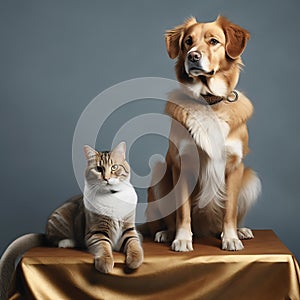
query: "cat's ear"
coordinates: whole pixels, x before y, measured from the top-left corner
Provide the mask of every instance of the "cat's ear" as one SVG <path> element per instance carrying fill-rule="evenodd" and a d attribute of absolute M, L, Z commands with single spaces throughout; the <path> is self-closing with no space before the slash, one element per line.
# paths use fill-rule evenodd
<path fill-rule="evenodd" d="M 124 142 L 122 142 L 118 144 L 111 152 L 111 156 L 112 156 L 116 159 L 126 160 L 125 159 L 126 151 L 126 143 Z"/>
<path fill-rule="evenodd" d="M 84 146 L 84 151 L 86 159 L 88 160 L 98 155 L 98 152 L 94 149 L 91 147 L 87 145 Z"/>

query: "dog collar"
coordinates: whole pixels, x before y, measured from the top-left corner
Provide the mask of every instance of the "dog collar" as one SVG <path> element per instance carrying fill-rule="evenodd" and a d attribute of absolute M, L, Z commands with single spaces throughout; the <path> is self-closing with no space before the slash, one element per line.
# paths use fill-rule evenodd
<path fill-rule="evenodd" d="M 211 94 L 201 95 L 204 99 L 206 104 L 209 105 L 214 105 L 224 100 L 226 100 L 229 102 L 234 102 L 238 100 L 238 93 L 234 90 L 226 97 L 218 96 Z"/>

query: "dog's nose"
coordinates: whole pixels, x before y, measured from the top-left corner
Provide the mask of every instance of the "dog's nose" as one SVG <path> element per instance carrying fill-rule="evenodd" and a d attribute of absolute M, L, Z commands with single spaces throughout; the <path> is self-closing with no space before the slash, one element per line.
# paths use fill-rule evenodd
<path fill-rule="evenodd" d="M 201 54 L 199 52 L 195 51 L 191 52 L 188 54 L 188 60 L 192 62 L 198 62 L 200 60 L 201 56 Z"/>

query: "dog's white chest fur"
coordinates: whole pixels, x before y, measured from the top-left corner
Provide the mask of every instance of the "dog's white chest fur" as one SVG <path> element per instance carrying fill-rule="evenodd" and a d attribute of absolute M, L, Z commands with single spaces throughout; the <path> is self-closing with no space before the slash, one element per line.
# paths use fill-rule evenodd
<path fill-rule="evenodd" d="M 178 129 L 171 134 L 178 149 L 179 153 L 178 155 L 182 157 L 187 155 L 190 156 L 187 162 L 189 164 L 188 168 L 196 168 L 195 163 L 199 163 L 199 176 L 201 191 L 197 198 L 198 200 L 198 207 L 202 208 L 212 201 L 219 202 L 223 200 L 225 189 L 225 176 L 226 160 L 229 155 L 236 155 L 242 160 L 242 143 L 238 140 L 229 140 L 228 136 L 230 128 L 226 121 L 220 118 L 209 105 L 203 105 L 192 99 L 188 99 L 186 94 L 179 91 L 172 93 L 171 101 L 185 110 L 187 116 L 184 125 L 190 134 L 180 134 Z M 195 157 L 196 153 L 191 150 L 196 146 L 200 151 L 200 155 L 199 162 Z"/>

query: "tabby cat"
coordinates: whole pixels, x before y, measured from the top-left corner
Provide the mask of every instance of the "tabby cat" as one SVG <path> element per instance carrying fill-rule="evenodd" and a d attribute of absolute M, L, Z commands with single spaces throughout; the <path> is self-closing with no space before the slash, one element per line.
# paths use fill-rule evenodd
<path fill-rule="evenodd" d="M 133 187 L 130 182 L 130 168 L 125 159 L 126 144 L 122 142 L 110 152 L 99 152 L 88 146 L 84 146 L 84 150 L 87 161 L 87 166 L 85 176 L 85 183 L 83 196 L 73 198 L 57 209 L 51 214 L 48 220 L 46 228 L 46 238 L 51 244 L 62 248 L 87 247 L 88 251 L 94 255 L 95 263 L 95 268 L 99 271 L 105 273 L 112 271 L 114 264 L 112 250 L 120 251 L 124 252 L 126 257 L 125 261 L 127 266 L 132 269 L 138 268 L 143 263 L 143 252 L 139 235 L 135 228 L 135 210 L 137 202 L 137 196 Z"/>
<path fill-rule="evenodd" d="M 87 161 L 87 166 L 85 176 L 85 183 L 83 196 L 74 197 L 57 209 L 50 215 L 46 227 L 46 234 L 38 233 L 31 233 L 21 236 L 15 240 L 7 247 L 0 260 L 0 300 L 7 299 L 9 290 L 15 271 L 16 263 L 21 256 L 32 247 L 51 245 L 65 248 L 80 247 L 87 248 L 94 256 L 95 268 L 101 272 L 108 273 L 113 269 L 114 263 L 112 250 L 124 252 L 126 257 L 125 262 L 130 269 L 137 269 L 143 263 L 143 251 L 139 235 L 135 227 L 135 210 L 137 202 L 137 196 L 133 187 L 130 183 L 130 168 L 125 159 L 126 146 L 123 141 L 110 152 L 98 152 L 89 146 L 85 146 L 84 150 Z"/>

